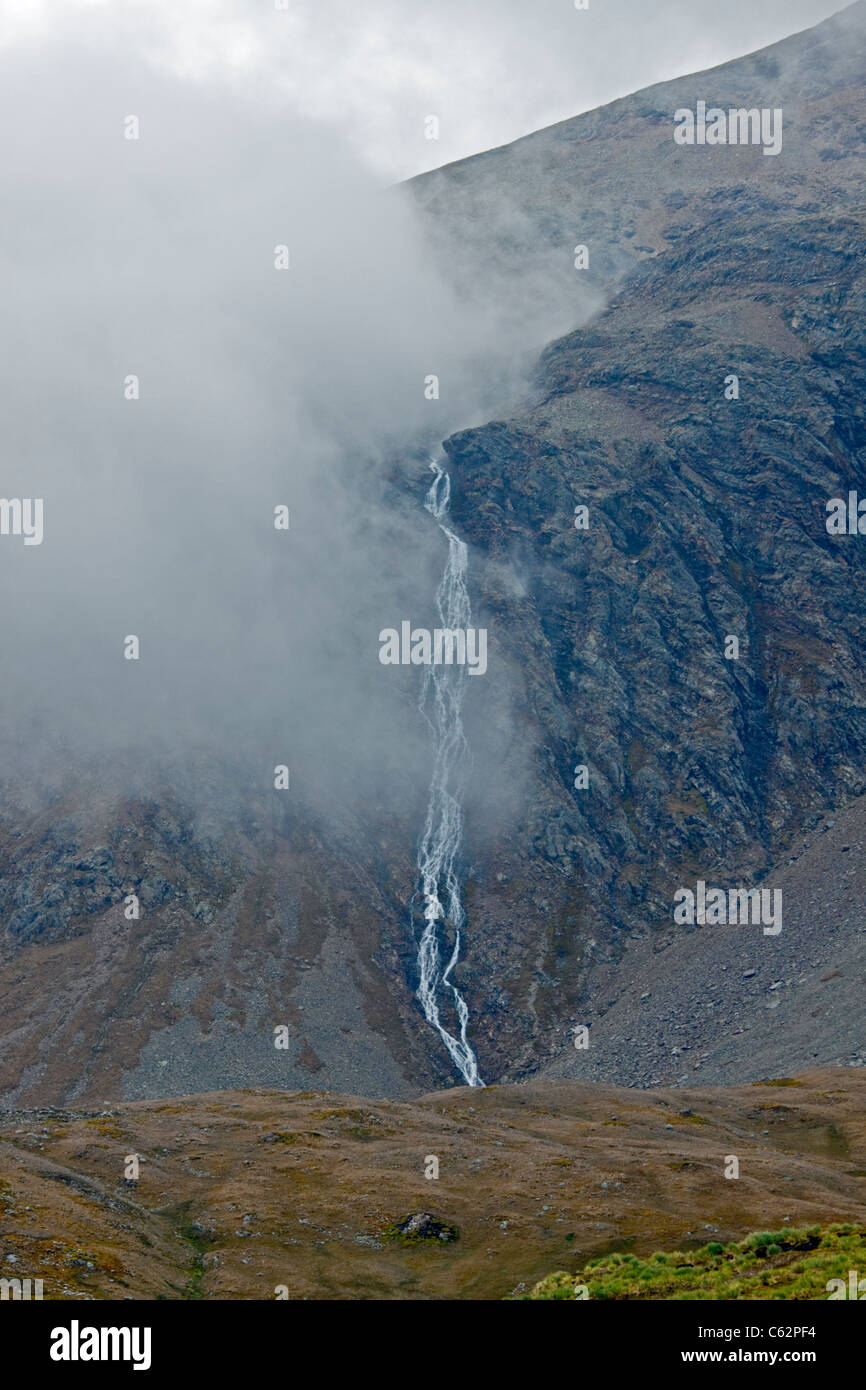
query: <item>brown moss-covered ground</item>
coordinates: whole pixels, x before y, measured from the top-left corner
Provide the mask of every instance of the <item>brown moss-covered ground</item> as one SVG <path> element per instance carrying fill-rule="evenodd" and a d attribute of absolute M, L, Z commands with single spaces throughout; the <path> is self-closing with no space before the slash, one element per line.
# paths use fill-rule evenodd
<path fill-rule="evenodd" d="M 497 1299 L 526 1292 L 552 1271 L 580 1272 L 592 1258 L 618 1252 L 647 1258 L 657 1251 L 696 1251 L 713 1241 L 725 1245 L 756 1232 L 842 1223 L 866 1225 L 866 1073 L 856 1069 L 821 1069 L 800 1077 L 741 1087 L 647 1091 L 562 1082 L 439 1092 L 408 1102 L 381 1102 L 317 1092 L 240 1091 L 120 1105 L 105 1114 L 52 1111 L 8 1112 L 0 1118 L 0 1265 L 5 1276 L 43 1278 L 48 1299 L 273 1299 L 278 1288 L 292 1299 Z M 453 1243 L 394 1241 L 388 1234 L 412 1212 L 429 1212 L 461 1233 Z M 138 1181 L 124 1178 L 127 1155 L 141 1156 Z M 739 1158 L 739 1179 L 723 1176 L 728 1155 Z M 425 1178 L 432 1157 L 438 1160 L 439 1178 Z"/>

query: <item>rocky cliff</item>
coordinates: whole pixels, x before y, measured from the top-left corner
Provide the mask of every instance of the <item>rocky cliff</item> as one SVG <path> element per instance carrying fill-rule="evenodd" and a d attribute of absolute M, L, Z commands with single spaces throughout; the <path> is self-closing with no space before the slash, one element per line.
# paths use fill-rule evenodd
<path fill-rule="evenodd" d="M 479 1017 L 496 1020 L 489 1042 L 511 1077 L 551 1049 L 562 1050 L 568 1071 L 645 1081 L 682 1067 L 671 1053 L 672 1000 L 645 1025 L 665 1063 L 655 1068 L 627 1028 L 592 1061 L 577 1058 L 567 1038 L 569 1023 L 587 1022 L 642 979 L 622 963 L 627 944 L 642 939 L 661 949 L 671 987 L 691 957 L 673 917 L 674 892 L 701 879 L 727 888 L 776 883 L 777 866 L 830 808 L 846 805 L 864 789 L 863 538 L 828 534 L 826 503 L 864 486 L 863 154 L 866 9 L 857 7 L 813 31 L 712 72 L 657 87 L 483 157 L 477 180 L 471 162 L 434 174 L 420 192 L 448 236 L 474 235 L 497 245 L 495 187 L 508 188 L 528 224 L 545 225 L 551 259 L 585 243 L 595 284 L 612 295 L 605 309 L 543 352 L 531 408 L 447 439 L 458 526 L 473 544 L 494 653 L 514 691 L 514 758 L 529 769 L 513 836 L 483 867 L 467 957 Z M 784 112 L 784 150 L 774 158 L 751 146 L 687 147 L 674 142 L 672 113 L 704 99 L 708 106 L 778 108 Z M 814 948 L 793 952 L 827 965 L 826 940 L 841 914 L 855 932 L 858 878 L 845 908 L 829 901 L 843 861 L 825 852 L 810 859 Z M 855 1060 L 863 1044 L 855 1011 L 840 1031 L 815 1020 L 798 1035 L 802 1056 Z M 719 968 L 735 970 L 741 957 L 784 950 L 754 927 L 716 927 L 706 950 Z M 725 1080 L 771 1066 L 771 1047 L 758 1060 L 744 1038 L 729 1051 Z M 539 188 L 556 188 L 553 220 L 542 216 Z M 790 929 L 802 901 L 802 884 L 790 902 Z M 821 899 L 834 920 L 821 925 Z"/>
<path fill-rule="evenodd" d="M 489 676 L 473 683 L 466 724 L 474 755 L 464 867 L 468 923 L 458 975 L 485 1081 L 522 1079 L 547 1066 L 574 1068 L 573 1025 L 596 1025 L 618 998 L 625 1018 L 578 1062 L 594 1076 L 630 1082 L 681 1076 L 670 1021 L 687 997 L 673 994 L 638 1029 L 631 1016 L 642 993 L 657 998 L 689 965 L 700 936 L 703 980 L 737 969 L 743 932 L 762 971 L 780 947 L 753 925 L 710 936 L 673 923 L 674 892 L 701 879 L 729 888 L 777 884 L 780 866 L 866 789 L 866 679 L 861 582 L 866 539 L 826 531 L 826 501 L 864 490 L 863 256 L 866 6 L 758 54 L 647 91 L 413 182 L 408 189 L 444 262 L 479 306 L 501 297 L 535 350 L 553 321 L 560 336 L 541 352 L 519 406 L 446 440 L 456 529 L 469 543 L 474 620 L 490 630 Z M 14 1104 L 143 1097 L 256 1084 L 396 1096 L 456 1080 L 414 1000 L 413 861 L 426 786 L 373 795 L 354 812 L 278 817 L 257 802 L 209 827 L 177 794 L 100 801 L 97 783 L 32 810 L 10 800 L 0 834 L 2 901 L 0 1087 Z M 790 979 L 833 968 L 836 950 L 857 982 L 856 913 L 823 890 L 840 878 L 844 848 L 827 836 L 787 894 L 812 893 L 815 914 L 797 932 L 821 931 L 822 912 L 835 913 L 827 945 L 790 957 Z M 679 146 L 673 138 L 675 110 L 707 105 L 783 110 L 783 150 L 771 158 L 758 146 Z M 858 1059 L 857 1014 L 828 1024 L 826 1011 L 783 1050 L 787 1067 Z M 772 1038 L 759 1053 L 734 1041 L 718 1064 L 729 1081 L 774 1071 Z M 744 985 L 717 1018 L 750 1025 L 767 1003 Z M 124 917 L 123 896 L 139 892 L 146 911 L 134 925 Z M 289 1026 L 290 1048 L 274 1049 L 274 1027 Z M 708 1054 L 702 1022 L 685 1041 Z M 402 485 L 419 495 L 422 468 Z"/>

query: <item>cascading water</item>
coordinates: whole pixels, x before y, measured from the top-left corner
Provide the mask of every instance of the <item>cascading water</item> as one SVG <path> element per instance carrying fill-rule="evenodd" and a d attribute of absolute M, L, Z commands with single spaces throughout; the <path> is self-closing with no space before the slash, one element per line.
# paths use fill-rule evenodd
<path fill-rule="evenodd" d="M 463 813 L 461 796 L 469 751 L 460 717 L 467 680 L 466 665 L 427 666 L 418 705 L 434 732 L 435 756 L 425 824 L 418 851 L 419 886 L 424 905 L 424 927 L 418 949 L 419 984 L 417 994 L 426 1018 L 436 1029 L 465 1082 L 471 1086 L 483 1086 L 475 1055 L 467 1037 L 469 1015 L 467 1003 L 449 977 L 459 958 L 462 931 L 466 923 L 457 871 L 457 860 L 463 838 Z M 450 478 L 438 461 L 432 460 L 430 466 L 436 476 L 425 498 L 425 506 L 438 523 L 448 542 L 448 555 L 444 573 L 435 596 L 441 627 L 467 630 L 471 624 L 471 610 L 466 581 L 468 560 L 467 547 L 445 523 L 450 501 Z M 442 1022 L 438 1001 L 441 991 L 450 990 L 459 1029 L 456 1037 Z M 441 923 L 449 924 L 454 934 L 453 949 L 443 970 L 440 949 Z"/>

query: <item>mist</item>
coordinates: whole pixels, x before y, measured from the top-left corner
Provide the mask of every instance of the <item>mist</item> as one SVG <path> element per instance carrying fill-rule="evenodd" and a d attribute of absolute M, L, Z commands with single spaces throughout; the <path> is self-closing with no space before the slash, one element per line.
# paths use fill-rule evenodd
<path fill-rule="evenodd" d="M 246 788 L 272 794 L 275 765 L 289 766 L 291 801 L 323 806 L 416 796 L 429 765 L 429 739 L 416 707 L 417 673 L 385 670 L 378 661 L 378 631 L 404 618 L 427 620 L 444 557 L 442 537 L 422 506 L 431 456 L 449 431 L 475 422 L 522 389 L 527 342 L 518 342 L 520 286 L 513 285 L 510 306 L 458 296 L 436 264 L 409 198 L 382 187 L 336 129 L 220 83 L 190 84 L 110 51 L 70 51 L 68 45 L 6 56 L 0 65 L 2 120 L 19 134 L 4 150 L 3 314 L 4 497 L 43 499 L 43 543 L 2 538 L 3 761 L 8 797 L 19 801 L 80 784 L 112 794 L 142 794 L 169 780 L 194 801 Z M 274 528 L 277 507 L 289 508 L 289 530 Z M 429 375 L 438 377 L 438 400 L 424 394 Z M 538 342 L 546 332 L 544 305 L 536 311 Z M 139 640 L 138 660 L 125 657 L 131 635 Z M 134 115 L 139 138 L 125 138 Z"/>
<path fill-rule="evenodd" d="M 0 113 L 15 137 L 3 146 L 3 410 L 6 440 L 1 496 L 44 499 L 44 537 L 40 546 L 2 537 L 3 763 L 9 798 L 40 798 L 44 790 L 85 784 L 119 796 L 170 782 L 209 802 L 243 786 L 269 794 L 277 764 L 290 767 L 292 804 L 400 806 L 422 794 L 431 753 L 417 707 L 417 673 L 379 665 L 378 632 L 407 618 L 433 625 L 433 595 L 444 558 L 441 534 L 423 509 L 429 459 L 449 432 L 488 420 L 526 393 L 538 349 L 603 306 L 598 288 L 577 286 L 564 233 L 562 258 L 508 252 L 535 236 L 534 221 L 503 197 L 476 217 L 471 240 L 438 242 L 406 189 L 387 185 L 372 134 L 360 148 L 356 95 L 315 104 L 271 79 L 276 60 L 233 70 L 209 51 L 193 73 L 178 34 L 154 63 L 165 13 L 137 17 L 140 57 L 127 18 L 100 13 L 107 22 L 23 38 L 0 55 Z M 495 701 L 503 747 L 510 740 L 493 633 L 490 670 L 469 702 Z M 513 53 L 525 35 L 525 17 L 505 6 L 496 54 Z M 418 150 L 415 168 L 448 156 L 448 140 Z M 533 66 L 529 46 L 530 90 L 542 93 L 551 73 Z M 352 34 L 351 25 L 333 38 L 336 74 Z M 547 31 L 543 45 L 548 65 L 561 50 Z M 289 508 L 289 530 L 274 527 L 276 507 Z M 140 641 L 139 660 L 123 656 L 129 635 Z M 421 142 L 423 111 L 405 108 Z M 302 6 L 292 21 L 309 37 L 309 16 Z M 559 85 L 556 101 L 588 104 Z M 542 104 L 520 119 L 560 115 Z M 274 268 L 279 247 L 287 248 L 288 269 Z M 424 393 L 431 374 L 438 378 L 438 399 Z M 487 218 L 501 245 L 485 245 Z M 647 81 L 662 72 L 650 54 Z M 135 116 L 138 139 L 125 138 Z"/>

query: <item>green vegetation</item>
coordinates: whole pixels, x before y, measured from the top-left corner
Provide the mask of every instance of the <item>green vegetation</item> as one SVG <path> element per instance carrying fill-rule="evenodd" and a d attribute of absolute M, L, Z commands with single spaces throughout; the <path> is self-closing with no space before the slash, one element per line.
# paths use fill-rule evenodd
<path fill-rule="evenodd" d="M 629 1254 L 612 1254 L 592 1260 L 579 1273 L 556 1272 L 540 1282 L 523 1300 L 574 1299 L 576 1285 L 586 1285 L 590 1299 L 697 1300 L 815 1300 L 828 1298 L 826 1283 L 833 1278 L 848 1279 L 848 1270 L 857 1270 L 866 1276 L 866 1228 L 848 1224 L 753 1233 L 741 1241 L 724 1245 L 716 1240 L 693 1252 L 658 1252 L 645 1259 Z"/>
<path fill-rule="evenodd" d="M 802 1087 L 803 1083 L 798 1080 L 790 1078 L 780 1078 L 755 1082 L 751 1085 L 759 1086 L 782 1087 Z"/>
<path fill-rule="evenodd" d="M 178 1235 L 193 1247 L 191 1274 L 183 1290 L 183 1296 L 190 1300 L 199 1300 L 203 1298 L 202 1281 L 205 1270 L 205 1255 L 210 1243 L 196 1224 L 187 1223 L 178 1228 Z"/>
<path fill-rule="evenodd" d="M 198 1253 L 194 1256 L 191 1276 L 188 1280 L 184 1290 L 184 1296 L 190 1300 L 199 1300 L 203 1298 L 201 1283 L 204 1272 L 204 1257 Z"/>

